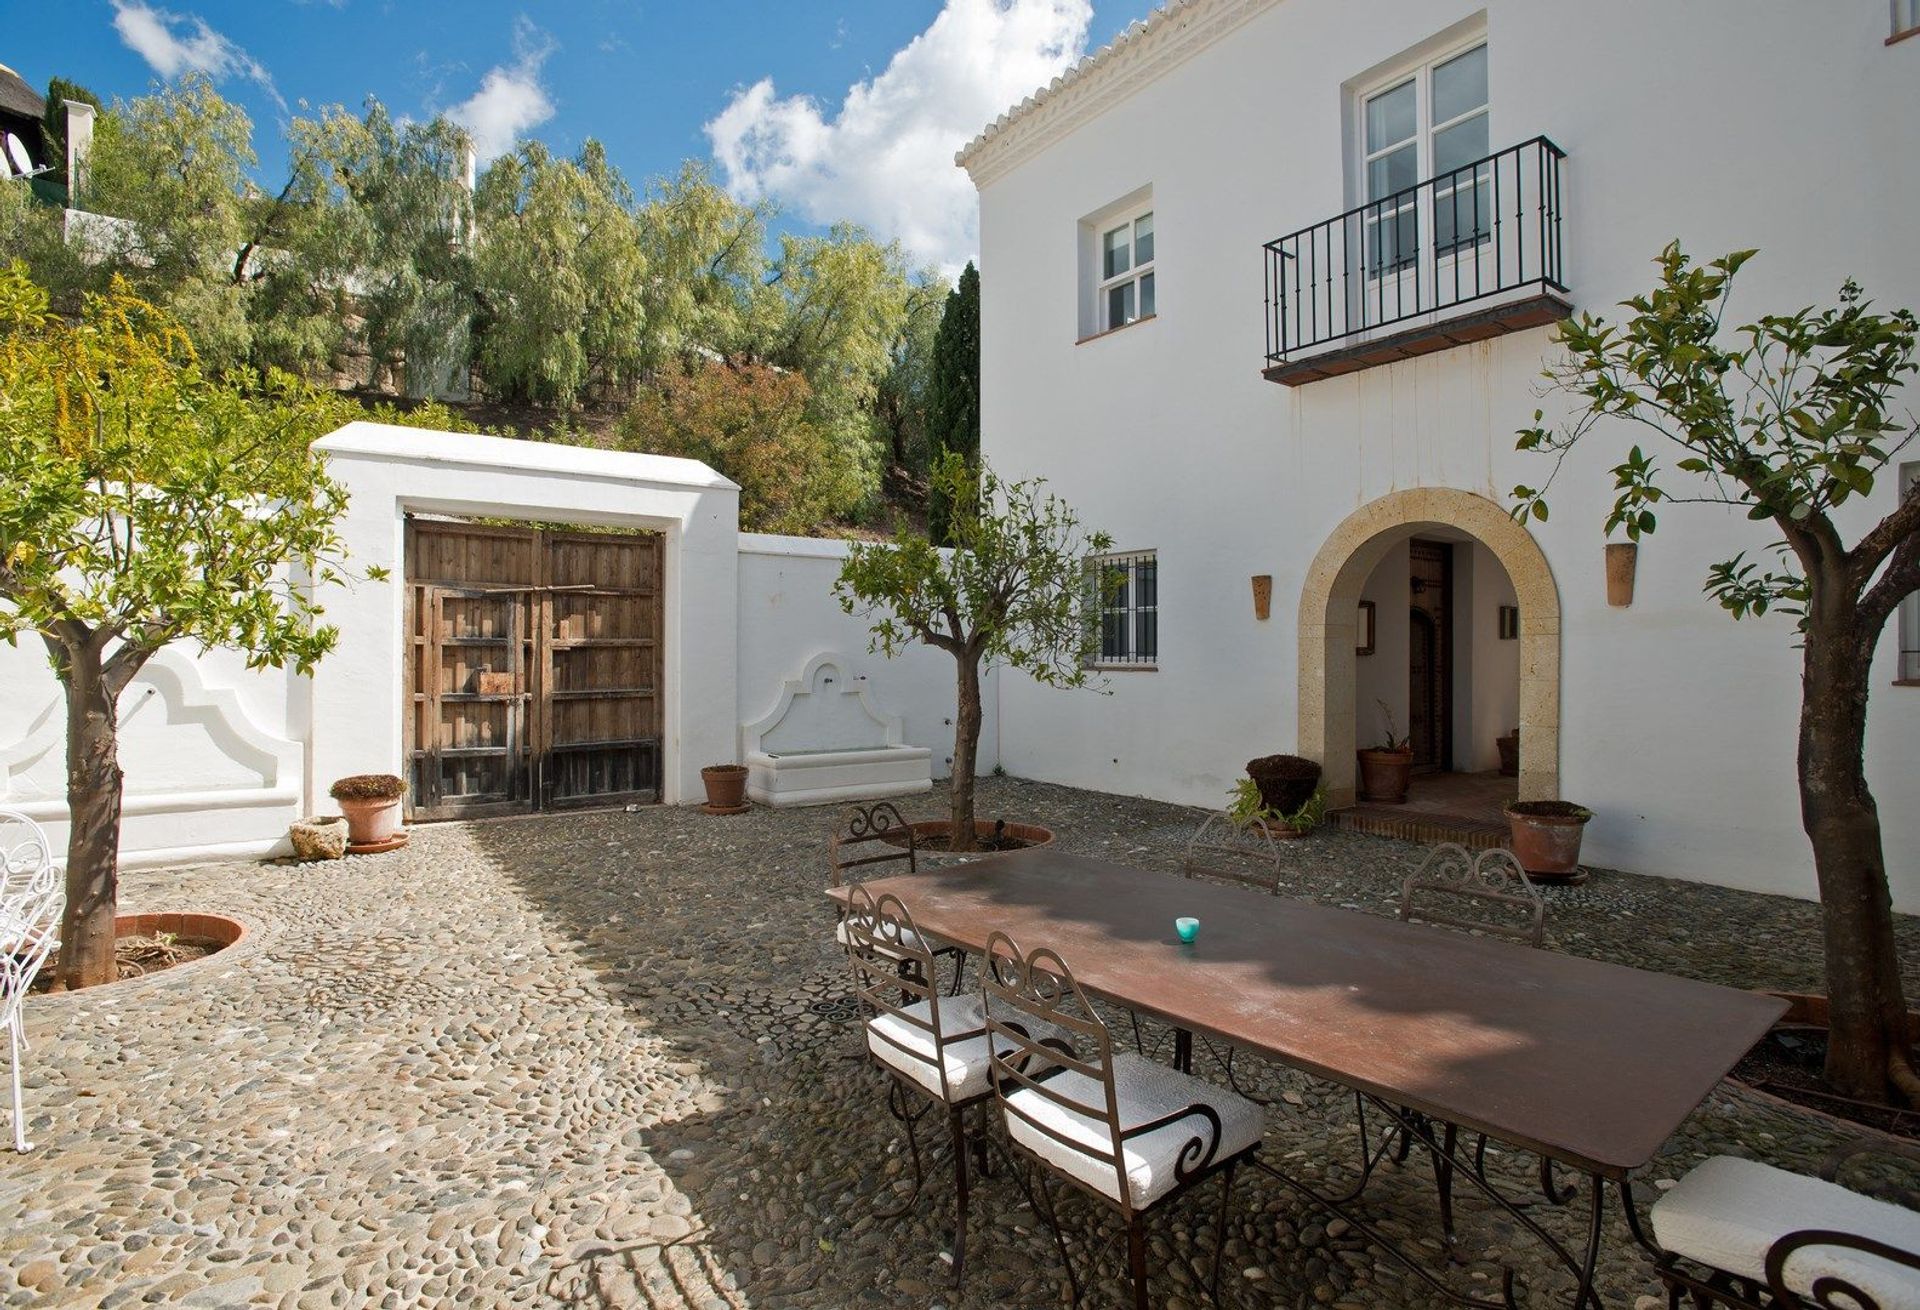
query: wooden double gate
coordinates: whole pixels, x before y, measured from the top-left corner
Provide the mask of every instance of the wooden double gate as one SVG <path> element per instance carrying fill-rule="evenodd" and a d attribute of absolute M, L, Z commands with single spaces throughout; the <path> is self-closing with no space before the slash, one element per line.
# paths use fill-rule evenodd
<path fill-rule="evenodd" d="M 408 613 L 406 748 L 411 767 L 411 816 L 430 820 L 659 799 L 662 771 L 661 545 L 658 535 L 594 533 L 408 519 L 405 548 Z"/>

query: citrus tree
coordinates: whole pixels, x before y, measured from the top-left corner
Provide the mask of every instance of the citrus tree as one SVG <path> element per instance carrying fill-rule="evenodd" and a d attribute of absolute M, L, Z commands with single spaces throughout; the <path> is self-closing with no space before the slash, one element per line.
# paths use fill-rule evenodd
<path fill-rule="evenodd" d="M 975 849 L 975 768 L 982 717 L 981 674 L 996 664 L 1014 668 L 1050 687 L 1085 687 L 1093 678 L 1101 579 L 1095 561 L 1112 543 L 1104 533 L 1082 533 L 1076 514 L 1035 479 L 1004 483 L 983 464 L 977 470 L 952 452 L 935 464 L 930 489 L 952 506 L 952 550 L 942 549 L 925 535 L 903 531 L 890 543 L 854 542 L 834 588 L 844 612 L 871 618 L 872 649 L 890 656 L 914 642 L 949 652 L 957 663 L 957 709 L 951 785 L 952 850 Z"/>
<path fill-rule="evenodd" d="M 251 666 L 309 669 L 334 643 L 337 633 L 322 623 L 317 590 L 344 577 L 344 551 L 334 526 L 347 500 L 309 444 L 332 426 L 339 408 L 285 377 L 206 376 L 180 324 L 115 282 L 107 293 L 88 297 L 80 321 L 50 313 L 46 294 L 17 263 L 0 271 L 0 639 L 40 638 L 66 700 L 69 834 L 59 979 L 70 988 L 99 984 L 115 977 L 114 928 L 123 777 L 117 749 L 117 703 L 122 692 L 154 653 L 175 640 L 244 651 Z"/>
<path fill-rule="evenodd" d="M 1811 841 L 1823 914 L 1824 961 L 1832 1013 L 1826 1079 L 1845 1096 L 1884 1101 L 1898 1094 L 1920 1103 L 1920 1081 L 1913 1070 L 1879 817 L 1863 760 L 1871 662 L 1889 617 L 1920 585 L 1920 489 L 1907 490 L 1877 522 L 1864 503 L 1917 432 L 1913 416 L 1898 409 L 1900 393 L 1915 373 L 1916 319 L 1911 311 L 1876 312 L 1850 281 L 1832 306 L 1767 316 L 1733 330 L 1722 327 L 1735 275 L 1755 252 L 1740 251 L 1698 266 L 1675 243 L 1661 253 L 1659 286 L 1625 302 L 1621 323 L 1584 315 L 1559 329 L 1567 357 L 1546 375 L 1581 402 L 1568 423 L 1522 430 L 1519 448 L 1564 455 L 1583 439 L 1615 440 L 1636 429 L 1652 434 L 1677 457 L 1669 467 L 1635 444 L 1613 470 L 1615 499 L 1605 527 L 1636 540 L 1654 532 L 1663 504 L 1730 505 L 1778 535 L 1755 559 L 1745 550 L 1709 569 L 1704 589 L 1736 620 L 1780 612 L 1792 616 L 1803 663 L 1797 774 L 1803 826 Z M 1547 518 L 1546 488 L 1515 488 L 1518 517 Z"/>

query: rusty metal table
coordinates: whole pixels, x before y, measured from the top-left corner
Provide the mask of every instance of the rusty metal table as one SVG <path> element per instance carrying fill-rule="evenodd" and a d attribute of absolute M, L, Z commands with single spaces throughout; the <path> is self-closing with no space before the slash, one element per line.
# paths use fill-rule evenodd
<path fill-rule="evenodd" d="M 1028 949 L 1049 945 L 1066 960 L 1083 988 L 1107 1001 L 1353 1089 L 1410 1135 L 1425 1121 L 1451 1127 L 1422 1138 L 1439 1171 L 1454 1169 L 1552 1247 L 1579 1282 L 1575 1304 L 1601 1304 L 1591 1286 L 1607 1184 L 1618 1186 L 1636 1237 L 1641 1236 L 1629 1182 L 1784 1010 L 1784 1002 L 1736 989 L 1040 849 L 871 882 L 869 888 L 899 896 L 924 934 L 978 952 L 997 929 Z M 1589 1177 L 1591 1215 L 1585 1259 L 1578 1259 L 1453 1151 L 1454 1128 L 1539 1153 Z M 1268 1167 L 1284 1183 L 1370 1233 L 1371 1227 L 1333 1198 Z M 1511 1281 L 1500 1302 L 1466 1297 L 1402 1255 L 1431 1287 L 1468 1305 L 1512 1304 Z M 1172 920 L 1185 914 L 1202 920 L 1196 942 L 1180 944 Z"/>

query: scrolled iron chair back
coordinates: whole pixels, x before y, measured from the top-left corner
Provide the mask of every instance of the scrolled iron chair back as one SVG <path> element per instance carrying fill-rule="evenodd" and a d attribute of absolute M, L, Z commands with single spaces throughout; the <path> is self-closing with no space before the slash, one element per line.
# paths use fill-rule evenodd
<path fill-rule="evenodd" d="M 1187 879 L 1204 874 L 1234 881 L 1251 882 L 1278 896 L 1280 889 L 1282 863 L 1279 842 L 1266 818 L 1256 815 L 1241 819 L 1223 810 L 1209 815 L 1186 845 L 1182 869 Z"/>
<path fill-rule="evenodd" d="M 1445 843 L 1435 846 L 1416 871 L 1403 881 L 1398 914 L 1403 921 L 1424 923 L 1512 939 L 1538 948 L 1545 942 L 1545 901 L 1516 858 L 1505 849 L 1491 849 L 1473 853 L 1458 844 Z"/>
<path fill-rule="evenodd" d="M 57 883 L 53 849 L 43 829 L 33 820 L 17 811 L 0 809 L 0 896 L 11 896 L 53 887 Z"/>
<path fill-rule="evenodd" d="M 880 802 L 869 805 L 853 807 L 845 812 L 829 843 L 830 886 L 843 887 L 849 870 L 890 863 L 904 863 L 904 873 L 918 872 L 913 831 L 896 806 L 889 802 Z M 861 848 L 878 847 L 871 853 Z"/>
<path fill-rule="evenodd" d="M 1843 1250 L 1881 1259 L 1909 1270 L 1920 1271 L 1920 1254 L 1855 1234 L 1833 1230 L 1809 1229 L 1789 1233 L 1776 1240 L 1768 1251 L 1764 1267 L 1767 1286 L 1779 1310 L 1881 1310 L 1879 1300 L 1835 1274 L 1815 1277 L 1806 1293 L 1794 1293 L 1787 1284 L 1787 1265 L 1795 1254 L 1808 1249 Z M 1920 1145 L 1895 1139 L 1858 1138 L 1845 1141 L 1830 1149 L 1817 1168 L 1818 1177 L 1837 1184 L 1842 1167 L 1854 1158 L 1871 1155 L 1907 1160 L 1912 1165 L 1920 1165 Z M 1911 1188 L 1903 1188 L 1896 1200 L 1907 1208 L 1914 1208 L 1916 1198 Z"/>
<path fill-rule="evenodd" d="M 1092 1157 L 1114 1171 L 1116 1202 L 1127 1217 L 1134 1213 L 1124 1150 L 1128 1140 L 1187 1119 L 1194 1120 L 1194 1136 L 1181 1146 L 1174 1169 L 1182 1184 L 1201 1175 L 1214 1163 L 1222 1131 L 1221 1121 L 1210 1105 L 1194 1104 L 1142 1124 L 1123 1124 L 1119 1108 L 1111 1035 L 1060 955 L 1046 946 L 1025 954 L 1006 933 L 995 931 L 988 940 L 982 974 L 988 1038 L 990 1082 L 1002 1110 L 1068 1150 Z M 1026 1088 L 1063 1109 L 1105 1124 L 1107 1141 L 1104 1147 L 1064 1135 L 1009 1098 Z M 1061 1089 L 1059 1074 L 1071 1071 L 1095 1083 L 1100 1088 L 1095 1099 L 1082 1099 Z M 1066 1034 L 1074 1049 L 1068 1051 L 1057 1037 L 1043 1043 L 1028 1034 L 1048 1028 Z"/>
<path fill-rule="evenodd" d="M 970 1033 L 943 1032 L 932 952 L 904 904 L 892 894 L 873 895 L 862 883 L 851 886 L 845 920 L 848 956 L 856 995 L 869 1018 L 888 1016 L 925 1035 L 930 1050 L 938 1054 L 945 1042 L 979 1035 L 978 1029 Z M 887 1042 L 915 1061 L 928 1062 L 926 1051 L 916 1051 L 882 1030 L 869 1027 L 869 1039 Z M 929 1062 L 938 1070 L 943 1096 L 948 1092 L 946 1061 L 937 1057 Z M 921 1002 L 926 1002 L 924 1015 L 913 1011 Z"/>

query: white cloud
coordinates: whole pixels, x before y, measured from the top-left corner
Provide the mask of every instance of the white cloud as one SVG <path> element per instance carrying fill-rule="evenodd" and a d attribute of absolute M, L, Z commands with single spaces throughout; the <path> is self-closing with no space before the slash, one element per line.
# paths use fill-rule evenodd
<path fill-rule="evenodd" d="M 113 26 L 125 44 L 143 58 L 161 77 L 170 79 L 192 70 L 218 81 L 235 75 L 256 82 L 285 107 L 266 68 L 229 38 L 212 28 L 198 15 L 183 15 L 137 0 L 112 0 L 114 11 Z"/>
<path fill-rule="evenodd" d="M 912 256 L 954 270 L 977 252 L 977 202 L 971 181 L 953 162 L 955 152 L 1001 113 L 1059 74 L 1083 54 L 1092 16 L 1091 0 L 947 0 L 932 25 L 896 54 L 878 76 L 854 85 L 831 118 L 818 102 L 806 96 L 779 97 L 770 78 L 738 92 L 705 129 L 730 191 L 741 199 L 778 198 L 815 223 L 853 218 L 885 238 L 897 238 Z"/>
<path fill-rule="evenodd" d="M 482 163 L 511 151 L 524 134 L 553 117 L 555 108 L 541 81 L 542 66 L 555 47 L 551 40 L 523 15 L 516 23 L 514 39 L 515 62 L 489 69 L 476 93 L 450 110 L 447 117 L 469 130 Z"/>

